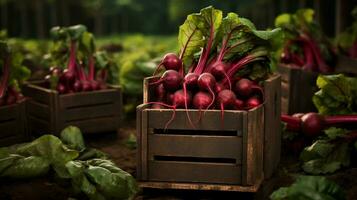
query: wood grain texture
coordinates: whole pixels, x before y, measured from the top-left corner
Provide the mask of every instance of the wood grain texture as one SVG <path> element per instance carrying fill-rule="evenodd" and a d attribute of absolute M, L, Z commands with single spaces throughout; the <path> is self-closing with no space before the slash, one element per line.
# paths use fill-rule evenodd
<path fill-rule="evenodd" d="M 137 107 L 137 119 L 142 122 L 137 124 L 139 143 L 138 169 L 140 170 L 138 178 L 142 187 L 169 189 L 187 189 L 220 190 L 247 191 L 256 191 L 264 178 L 264 170 L 274 171 L 281 155 L 276 149 L 268 149 L 271 144 L 280 145 L 280 134 L 279 129 L 273 131 L 276 124 L 280 123 L 280 112 L 281 80 L 279 75 L 273 75 L 264 85 L 266 95 L 264 105 L 248 111 L 239 111 L 225 110 L 224 115 L 224 122 L 222 127 L 221 120 L 221 112 L 217 110 L 208 110 L 194 129 L 188 122 L 185 109 L 176 109 L 174 119 L 171 123 L 167 124 L 173 113 L 173 109 L 147 109 L 144 104 Z M 149 86 L 150 79 L 145 79 L 144 84 L 144 102 L 152 101 L 151 97 L 153 90 Z M 200 114 L 197 109 L 188 109 L 188 113 L 195 122 Z M 264 122 L 269 118 L 272 124 L 267 134 L 269 125 Z M 266 104 L 270 106 L 267 110 L 270 114 L 265 114 Z M 270 153 L 264 152 L 265 147 Z M 265 159 L 265 153 L 270 157 Z M 271 155 L 278 152 L 280 155 Z M 277 160 L 267 160 L 271 158 Z"/>
<path fill-rule="evenodd" d="M 211 191 L 209 190 L 218 191 L 226 191 L 247 192 L 257 192 L 259 188 L 262 181 L 263 180 L 261 180 L 256 182 L 258 183 L 252 186 L 230 185 L 222 184 L 209 184 L 191 183 L 187 183 L 167 182 L 157 182 L 159 181 L 152 182 L 154 181 L 147 182 L 141 181 L 139 182 L 139 186 L 143 188 L 167 189 L 171 189 L 190 190 L 204 190 Z"/>
<path fill-rule="evenodd" d="M 122 95 L 120 87 L 116 86 L 112 86 L 108 89 L 96 91 L 59 95 L 57 91 L 46 89 L 35 84 L 40 84 L 40 82 L 30 83 L 25 85 L 24 90 L 27 96 L 31 97 L 28 107 L 28 111 L 31 133 L 37 135 L 45 133 L 49 133 L 57 135 L 67 126 L 72 125 L 77 126 L 81 129 L 83 133 L 94 133 L 116 131 L 120 126 L 122 114 Z"/>
<path fill-rule="evenodd" d="M 264 178 L 270 178 L 273 174 L 277 168 L 280 160 L 281 150 L 281 121 L 280 117 L 281 109 L 281 99 L 282 101 L 281 94 L 282 90 L 280 90 L 280 86 L 281 78 L 279 75 L 274 75 L 264 83 L 265 102 L 264 109 L 264 123 L 265 121 L 264 128 Z"/>
<path fill-rule="evenodd" d="M 212 158 L 231 158 L 236 160 L 236 164 L 241 164 L 241 159 L 242 153 L 241 151 L 242 139 L 241 137 L 229 136 L 213 136 L 191 135 L 153 135 L 148 136 L 149 148 L 149 159 L 153 159 L 154 156 L 171 156 L 173 155 L 181 157 L 189 157 Z"/>
<path fill-rule="evenodd" d="M 241 184 L 241 166 L 234 164 L 212 163 L 188 162 L 162 161 L 149 161 L 148 164 L 149 173 L 149 177 L 148 177 L 150 181 L 163 181 L 186 182 L 210 183 L 214 183 L 235 184 Z"/>
<path fill-rule="evenodd" d="M 0 146 L 6 146 L 27 141 L 29 138 L 27 125 L 26 110 L 26 100 L 25 100 L 18 103 L 12 105 L 0 107 Z"/>
<path fill-rule="evenodd" d="M 318 75 L 318 73 L 306 71 L 300 68 L 281 64 L 278 66 L 278 70 L 281 75 L 282 82 L 281 83 L 281 91 L 282 97 L 286 100 L 282 100 L 281 109 L 282 113 L 287 114 L 301 113 L 316 111 L 312 101 L 312 97 L 317 90 L 316 84 L 316 80 Z"/>
<path fill-rule="evenodd" d="M 348 75 L 356 76 L 357 74 L 357 59 L 354 59 L 343 55 L 339 55 L 337 59 L 337 62 L 335 70 L 338 73 L 344 73 Z"/>

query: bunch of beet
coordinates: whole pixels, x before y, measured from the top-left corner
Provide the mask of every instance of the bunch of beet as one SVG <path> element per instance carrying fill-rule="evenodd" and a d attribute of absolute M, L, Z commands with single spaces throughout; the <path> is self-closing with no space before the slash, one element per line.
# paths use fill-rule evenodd
<path fill-rule="evenodd" d="M 11 105 L 17 103 L 25 99 L 20 91 L 19 86 L 22 82 L 26 80 L 30 75 L 30 70 L 24 66 L 22 66 L 22 59 L 23 59 L 21 55 L 14 56 L 10 49 L 6 41 L 0 41 L 0 57 L 1 61 L 0 70 L 1 71 L 0 76 L 0 106 Z"/>
<path fill-rule="evenodd" d="M 201 112 L 211 109 L 221 110 L 221 118 L 223 122 L 224 110 L 248 110 L 259 106 L 264 100 L 263 88 L 256 81 L 260 78 L 250 79 L 253 66 L 257 66 L 261 67 L 260 76 L 262 80 L 269 75 L 269 41 L 279 33 L 280 29 L 269 30 L 265 31 L 258 31 L 252 22 L 245 18 L 240 17 L 234 13 L 228 13 L 224 19 L 222 11 L 215 9 L 211 6 L 201 10 L 200 13 L 195 13 L 188 16 L 183 24 L 180 26 L 178 39 L 180 47 L 180 54 L 169 53 L 165 55 L 154 74 L 155 75 L 163 68 L 161 77 L 148 84 L 155 90 L 155 99 L 148 103 L 154 108 L 166 108 L 173 109 L 174 113 L 167 125 L 175 118 L 175 109 L 180 108 L 185 109 L 189 123 L 194 126 L 187 109 L 197 109 Z"/>
<path fill-rule="evenodd" d="M 103 89 L 107 88 L 106 82 L 107 76 L 107 69 L 101 69 L 97 74 L 95 68 L 96 63 L 94 39 L 92 34 L 86 31 L 86 27 L 82 25 L 75 25 L 77 26 L 65 27 L 54 27 L 51 31 L 52 36 L 55 38 L 55 42 L 61 43 L 63 45 L 67 45 L 69 41 L 69 47 L 67 51 L 64 52 L 69 55 L 67 67 L 64 70 L 60 67 L 50 67 L 50 73 L 45 78 L 46 84 L 52 89 L 56 89 L 61 94 L 80 92 L 85 92 Z"/>
<path fill-rule="evenodd" d="M 209 71 L 205 71 L 199 73 L 191 67 L 188 73 L 184 73 L 183 63 L 181 59 L 173 53 L 170 53 L 165 55 L 159 67 L 163 66 L 165 70 L 159 79 L 150 83 L 150 87 L 154 87 L 155 95 L 156 99 L 152 102 L 149 102 L 153 108 L 161 109 L 162 108 L 169 108 L 174 109 L 178 108 L 206 110 L 211 109 L 220 109 L 222 112 L 222 120 L 223 118 L 223 111 L 226 109 L 237 110 L 248 110 L 256 107 L 262 104 L 264 96 L 262 88 L 255 82 L 246 78 L 228 77 L 227 73 L 231 68 L 227 67 L 231 65 L 222 63 L 211 66 Z M 188 114 L 187 116 L 192 126 L 193 124 Z"/>

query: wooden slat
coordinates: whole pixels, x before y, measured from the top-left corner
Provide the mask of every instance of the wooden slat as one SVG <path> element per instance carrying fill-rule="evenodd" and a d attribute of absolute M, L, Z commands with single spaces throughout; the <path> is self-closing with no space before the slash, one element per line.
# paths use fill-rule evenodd
<path fill-rule="evenodd" d="M 101 132 L 116 131 L 117 127 L 118 127 L 118 123 L 120 123 L 120 118 L 118 117 L 101 117 L 103 118 L 98 118 L 86 120 L 74 121 L 69 122 L 64 124 L 63 127 L 60 128 L 61 130 L 66 127 L 70 125 L 76 126 L 80 128 L 83 133 L 94 133 Z"/>
<path fill-rule="evenodd" d="M 290 80 L 291 68 L 289 66 L 280 64 L 278 66 L 278 70 L 281 76 L 281 80 L 287 82 L 291 81 Z"/>
<path fill-rule="evenodd" d="M 247 159 L 246 164 L 246 171 L 242 173 L 246 173 L 246 177 L 245 184 L 249 185 L 253 185 L 261 178 L 261 174 L 263 170 L 263 161 L 262 163 L 263 155 L 262 157 L 263 151 L 263 143 L 259 140 L 263 140 L 264 132 L 264 107 L 259 107 L 247 113 L 248 122 L 246 138 L 247 142 L 246 149 L 246 155 Z"/>
<path fill-rule="evenodd" d="M 251 186 L 232 185 L 222 184 L 213 184 L 187 183 L 167 182 L 139 182 L 139 186 L 143 188 L 167 189 L 191 190 L 202 190 L 211 191 L 209 190 L 218 191 L 228 191 L 233 192 L 231 191 L 242 192 L 257 192 L 262 181 L 262 179 L 258 184 Z"/>
<path fill-rule="evenodd" d="M 148 147 L 149 159 L 153 159 L 154 156 L 180 156 L 184 157 L 217 158 L 232 158 L 236 160 L 236 164 L 241 164 L 241 158 L 242 152 L 241 148 L 242 144 L 242 138 L 237 136 L 205 136 L 195 135 L 191 136 L 177 135 L 160 135 L 150 134 L 148 140 Z"/>
<path fill-rule="evenodd" d="M 50 107 L 46 104 L 41 103 L 36 101 L 29 101 L 28 104 L 28 113 L 39 118 L 47 120 L 50 118 Z"/>
<path fill-rule="evenodd" d="M 60 95 L 59 99 L 59 105 L 61 108 L 74 107 L 80 106 L 93 105 L 109 103 L 113 102 L 120 98 L 120 93 L 115 89 L 105 89 L 107 90 L 103 90 L 87 92 L 76 93 L 72 94 Z"/>
<path fill-rule="evenodd" d="M 264 107 L 264 174 L 265 178 L 271 177 L 274 172 L 277 168 L 278 164 L 280 160 L 281 140 L 281 121 L 280 117 L 281 113 L 281 99 L 280 83 L 281 81 L 280 76 L 274 75 L 264 83 L 265 104 Z"/>
<path fill-rule="evenodd" d="M 51 133 L 51 129 L 50 124 L 48 121 L 41 119 L 38 118 L 34 116 L 30 115 L 28 115 L 28 121 L 31 131 L 32 134 L 40 135 L 41 134 L 49 134 Z"/>
<path fill-rule="evenodd" d="M 357 59 L 354 59 L 346 56 L 340 55 L 339 55 L 337 59 L 337 63 L 336 66 L 335 71 L 339 73 L 344 73 L 352 75 L 357 76 Z"/>
<path fill-rule="evenodd" d="M 51 95 L 55 95 L 58 94 L 57 91 L 53 90 L 46 89 L 42 87 L 29 83 L 24 86 L 22 91 L 24 95 L 32 98 L 32 100 L 40 102 L 46 104 L 50 104 L 50 101 Z"/>
<path fill-rule="evenodd" d="M 221 120 L 221 110 L 211 110 L 203 115 L 203 113 L 201 114 L 202 116 L 200 123 L 196 124 L 196 128 L 199 130 L 210 130 L 233 131 L 242 129 L 242 124 L 240 123 L 242 119 L 242 114 L 246 111 L 224 111 L 224 123 L 222 127 Z M 173 110 L 167 109 L 160 109 L 162 110 L 154 109 L 146 109 L 148 110 L 149 128 L 165 129 L 168 121 L 171 117 L 173 113 Z M 175 129 L 180 130 L 185 129 L 192 130 L 194 129 L 189 123 L 184 109 L 177 109 L 174 120 L 170 123 L 167 129 Z M 188 111 L 190 115 L 192 120 L 196 121 L 199 117 L 201 111 L 189 109 Z"/>
<path fill-rule="evenodd" d="M 146 103 L 152 101 L 152 97 L 154 96 L 154 92 L 153 87 L 150 87 L 149 84 L 150 82 L 154 82 L 160 78 L 157 76 L 151 76 L 153 77 L 148 77 L 144 79 L 143 84 L 143 103 Z"/>
<path fill-rule="evenodd" d="M 149 161 L 149 179 L 155 181 L 164 181 L 187 182 L 214 183 L 237 184 L 241 184 L 241 166 L 233 164 L 209 163 L 182 162 L 167 161 Z"/>
<path fill-rule="evenodd" d="M 289 83 L 285 81 L 281 81 L 281 97 L 288 98 L 289 98 L 290 92 L 290 88 Z"/>
<path fill-rule="evenodd" d="M 142 129 L 141 123 L 142 119 L 142 115 L 141 114 L 143 109 L 145 105 L 141 104 L 142 105 L 138 105 L 136 109 L 136 134 L 137 144 L 136 163 L 136 178 L 139 180 L 143 179 L 142 178 L 141 172 L 142 170 L 141 166 L 142 164 L 141 154 L 142 150 L 142 143 L 141 139 Z"/>
<path fill-rule="evenodd" d="M 282 97 L 281 100 L 281 113 L 286 114 L 289 112 L 289 102 L 287 98 Z"/>
<path fill-rule="evenodd" d="M 18 134 L 20 135 L 12 135 L 11 137 L 1 138 L 0 143 L 0 147 L 10 146 L 11 145 L 18 144 L 23 142 L 27 142 L 28 140 L 28 138 L 23 136 L 24 135 Z"/>
<path fill-rule="evenodd" d="M 90 119 L 104 117 L 119 116 L 119 114 L 120 110 L 115 110 L 114 104 L 110 103 L 110 104 L 99 105 L 93 106 L 83 107 L 79 107 L 70 109 L 66 109 L 62 111 L 61 116 L 64 118 L 65 122 L 76 120 Z"/>
<path fill-rule="evenodd" d="M 10 119 L 15 119 L 17 115 L 18 109 L 18 104 L 14 104 L 12 105 L 4 106 L 0 107 L 0 122 L 3 121 L 12 120 Z"/>
<path fill-rule="evenodd" d="M 141 127 L 142 127 L 141 141 L 141 145 L 143 150 L 141 153 L 142 165 L 142 180 L 148 180 L 148 112 L 145 110 L 143 110 L 141 115 L 142 115 Z"/>
<path fill-rule="evenodd" d="M 16 122 L 17 122 L 14 118 L 14 120 L 4 122 L 0 122 L 0 139 L 12 136 L 13 135 L 19 135 L 19 128 L 16 126 L 21 126 L 21 124 L 17 124 Z"/>

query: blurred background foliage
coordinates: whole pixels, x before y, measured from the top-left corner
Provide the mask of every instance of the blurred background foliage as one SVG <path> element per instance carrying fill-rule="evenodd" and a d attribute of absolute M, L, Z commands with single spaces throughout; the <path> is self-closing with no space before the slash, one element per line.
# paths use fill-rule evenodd
<path fill-rule="evenodd" d="M 350 12 L 357 3 L 357 0 L 0 0 L 0 39 L 7 39 L 10 45 L 15 51 L 24 54 L 24 64 L 32 70 L 32 80 L 42 79 L 48 72 L 50 65 L 45 61 L 51 47 L 49 31 L 53 26 L 68 26 L 78 24 L 85 24 L 89 31 L 95 34 L 98 49 L 107 51 L 113 63 L 113 77 L 118 77 L 111 82 L 115 84 L 120 84 L 124 92 L 125 113 L 135 113 L 135 106 L 142 102 L 142 82 L 143 78 L 151 75 L 163 55 L 168 52 L 177 52 L 177 37 L 179 25 L 183 23 L 188 14 L 198 12 L 201 8 L 211 5 L 225 12 L 235 12 L 244 17 L 251 19 L 259 29 L 273 28 L 275 17 L 284 12 L 294 13 L 298 8 L 309 7 L 314 9 L 316 19 L 321 25 L 324 32 L 331 37 L 352 23 Z"/>
<path fill-rule="evenodd" d="M 56 25 L 66 26 L 80 23 L 85 25 L 98 36 L 122 33 L 166 34 L 176 34 L 178 29 L 178 25 L 182 23 L 187 14 L 198 11 L 202 8 L 209 5 L 213 5 L 217 8 L 227 12 L 231 11 L 236 12 L 242 16 L 250 18 L 260 28 L 266 28 L 272 26 L 275 17 L 282 12 L 292 12 L 301 7 L 310 7 L 317 10 L 317 17 L 321 19 L 325 31 L 330 35 L 334 34 L 334 29 L 336 2 L 341 0 L 0 0 L 0 29 L 7 29 L 9 34 L 13 37 L 38 38 L 46 38 L 50 28 Z M 352 5 L 356 5 L 356 0 L 342 0 L 349 3 L 345 6 L 346 24 L 350 21 L 349 15 Z"/>

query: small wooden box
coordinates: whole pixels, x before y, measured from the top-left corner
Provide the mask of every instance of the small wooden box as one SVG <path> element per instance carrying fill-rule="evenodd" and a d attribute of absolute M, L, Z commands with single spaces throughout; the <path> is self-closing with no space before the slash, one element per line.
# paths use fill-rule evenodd
<path fill-rule="evenodd" d="M 306 71 L 294 66 L 280 64 L 278 67 L 278 70 L 281 75 L 281 108 L 282 113 L 287 114 L 302 113 L 311 112 L 316 110 L 312 101 L 312 98 L 314 94 L 318 89 L 316 85 L 316 80 L 319 74 L 315 72 Z"/>
<path fill-rule="evenodd" d="M 31 133 L 38 135 L 47 134 L 58 134 L 67 126 L 71 125 L 79 127 L 83 133 L 92 133 L 118 131 L 116 130 L 120 127 L 122 108 L 122 95 L 120 87 L 112 87 L 108 89 L 95 91 L 66 94 L 61 95 L 56 91 L 39 86 L 40 83 L 28 83 L 23 89 L 24 94 L 31 98 L 28 104 L 28 119 Z"/>
<path fill-rule="evenodd" d="M 27 124 L 26 117 L 26 100 L 25 100 L 18 103 L 11 105 L 0 107 L 0 146 L 6 146 L 18 143 L 24 142 L 29 139 L 28 134 Z"/>
<path fill-rule="evenodd" d="M 221 110 L 207 110 L 195 130 L 190 126 L 187 119 L 185 109 L 177 109 L 175 117 L 165 131 L 165 125 L 172 115 L 173 110 L 167 109 L 150 109 L 145 103 L 150 101 L 150 91 L 148 87 L 149 78 L 145 82 L 144 103 L 137 107 L 137 125 L 138 155 L 137 176 L 140 186 L 147 188 L 218 190 L 252 192 L 256 192 L 264 179 L 270 177 L 275 170 L 280 158 L 280 76 L 274 76 L 264 83 L 265 97 L 265 103 L 256 108 L 248 111 L 225 110 L 224 115 L 224 121 L 221 125 Z M 189 109 L 188 112 L 192 119 L 197 119 L 200 114 L 197 109 Z"/>

